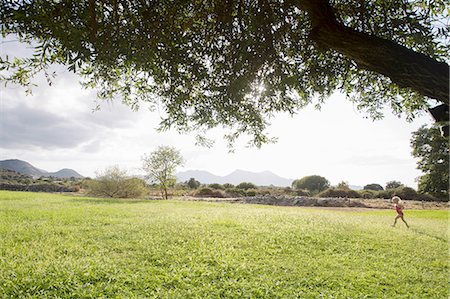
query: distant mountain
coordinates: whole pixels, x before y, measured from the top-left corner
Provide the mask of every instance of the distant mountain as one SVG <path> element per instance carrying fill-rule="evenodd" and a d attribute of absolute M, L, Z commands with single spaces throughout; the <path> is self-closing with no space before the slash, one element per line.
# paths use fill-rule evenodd
<path fill-rule="evenodd" d="M 10 160 L 6 160 L 0 161 L 0 168 L 5 169 L 12 170 L 16 172 L 32 176 L 33 177 L 37 177 L 41 176 L 45 173 L 47 173 L 45 170 L 39 169 L 35 167 L 29 163 L 28 162 L 16 159 L 12 159 Z"/>
<path fill-rule="evenodd" d="M 177 181 L 182 182 L 188 181 L 190 178 L 194 178 L 198 181 L 204 184 L 218 183 L 222 184 L 221 182 L 223 181 L 223 177 L 218 176 L 211 173 L 207 171 L 197 170 L 187 170 L 189 171 L 180 172 L 176 174 L 177 178 Z"/>
<path fill-rule="evenodd" d="M 277 186 L 290 186 L 293 180 L 287 179 L 279 176 L 269 171 L 259 172 L 253 172 L 241 170 L 236 170 L 229 174 L 225 176 L 218 176 L 211 173 L 207 171 L 195 170 L 188 170 L 177 174 L 178 181 L 183 182 L 193 178 L 204 184 L 220 183 L 218 184 L 230 183 L 235 185 L 244 182 L 250 182 L 255 184 L 259 186 L 268 186 L 272 185 Z"/>
<path fill-rule="evenodd" d="M 76 170 L 70 169 L 65 168 L 53 173 L 49 173 L 50 176 L 58 178 L 72 178 L 70 177 L 78 178 L 82 178 L 84 177 L 75 171 Z"/>
<path fill-rule="evenodd" d="M 6 160 L 0 161 L 0 169 L 5 169 L 32 176 L 33 177 L 42 177 L 40 176 L 50 177 L 51 176 L 59 178 L 68 178 L 72 177 L 79 178 L 83 178 L 83 176 L 74 170 L 70 169 L 62 169 L 56 172 L 50 172 L 35 167 L 28 162 L 16 159 Z"/>

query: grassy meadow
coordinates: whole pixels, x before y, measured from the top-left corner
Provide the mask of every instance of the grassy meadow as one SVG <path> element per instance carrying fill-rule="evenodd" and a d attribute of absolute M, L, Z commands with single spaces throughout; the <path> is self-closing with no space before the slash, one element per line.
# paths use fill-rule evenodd
<path fill-rule="evenodd" d="M 0 191 L 0 298 L 449 298 L 449 275 L 448 210 L 405 211 L 405 216 L 411 227 L 408 231 L 401 221 L 395 228 L 390 227 L 396 212 L 387 210 L 368 210 L 304 208 L 202 202 L 99 199 L 40 193 L 12 192 Z"/>

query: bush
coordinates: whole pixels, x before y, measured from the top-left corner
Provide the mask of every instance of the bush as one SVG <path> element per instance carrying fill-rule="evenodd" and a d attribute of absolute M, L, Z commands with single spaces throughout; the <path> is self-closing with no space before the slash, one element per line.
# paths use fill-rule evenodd
<path fill-rule="evenodd" d="M 225 196 L 225 195 L 222 191 L 218 190 L 214 190 L 210 188 L 201 188 L 194 193 L 194 196 L 201 197 L 207 197 L 220 198 L 224 198 Z"/>
<path fill-rule="evenodd" d="M 330 188 L 317 194 L 318 197 L 326 197 L 345 198 L 360 198 L 361 196 L 357 191 L 353 190 L 343 190 Z"/>
<path fill-rule="evenodd" d="M 246 196 L 246 192 L 242 189 L 234 188 L 229 188 L 231 189 L 226 189 L 226 194 L 231 197 L 241 197 Z"/>
<path fill-rule="evenodd" d="M 76 188 L 63 186 L 62 185 L 46 183 L 32 184 L 24 184 L 12 183 L 14 184 L 6 183 L 0 183 L 0 190 L 17 191 L 43 192 L 76 192 L 77 190 Z"/>
<path fill-rule="evenodd" d="M 379 191 L 377 194 L 379 198 L 387 199 L 391 199 L 394 195 L 397 189 L 389 189 L 387 190 Z"/>
<path fill-rule="evenodd" d="M 222 186 L 226 189 L 230 189 L 236 187 L 232 184 L 228 183 L 224 183 Z"/>
<path fill-rule="evenodd" d="M 376 183 L 372 184 L 365 185 L 363 189 L 366 190 L 380 191 L 384 190 L 382 186 L 378 184 L 374 184 Z"/>
<path fill-rule="evenodd" d="M 360 190 L 362 191 L 358 191 L 358 192 L 362 198 L 368 199 L 372 199 L 377 198 L 379 197 L 378 192 L 371 190 Z"/>
<path fill-rule="evenodd" d="M 417 196 L 417 200 L 422 201 L 439 201 L 441 200 L 429 194 L 418 194 Z"/>
<path fill-rule="evenodd" d="M 385 190 L 378 193 L 378 197 L 386 199 L 390 199 L 394 196 L 399 196 L 401 199 L 406 200 L 420 200 L 420 197 L 416 191 L 412 188 L 404 186 L 398 188 Z"/>
<path fill-rule="evenodd" d="M 414 200 L 418 198 L 418 194 L 417 193 L 413 188 L 407 187 L 401 187 L 399 188 L 393 190 L 395 190 L 395 194 L 405 200 Z"/>
<path fill-rule="evenodd" d="M 257 190 L 253 189 L 250 189 L 246 191 L 245 194 L 245 195 L 249 197 L 253 197 L 257 195 Z"/>
<path fill-rule="evenodd" d="M 217 183 L 212 183 L 214 184 L 209 184 L 208 187 L 212 189 L 220 190 L 224 190 L 225 189 L 222 185 Z"/>
<path fill-rule="evenodd" d="M 257 186 L 255 184 L 248 182 L 243 182 L 239 184 L 236 187 L 236 188 L 245 190 L 252 189 L 257 189 Z"/>
<path fill-rule="evenodd" d="M 118 198 L 128 198 L 141 197 L 147 193 L 147 188 L 144 180 L 127 176 L 125 171 L 121 170 L 116 166 L 105 169 L 107 170 L 99 174 L 96 179 L 86 180 L 85 184 L 88 190 L 88 194 L 96 196 Z"/>

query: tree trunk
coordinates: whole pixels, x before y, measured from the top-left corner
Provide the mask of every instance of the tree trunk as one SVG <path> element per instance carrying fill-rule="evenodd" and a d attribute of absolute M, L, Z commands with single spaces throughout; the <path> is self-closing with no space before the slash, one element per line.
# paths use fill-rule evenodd
<path fill-rule="evenodd" d="M 423 54 L 414 51 L 392 41 L 354 30 L 337 22 L 331 7 L 326 0 L 297 0 L 296 4 L 298 8 L 307 11 L 312 23 L 311 39 L 321 48 L 332 49 L 355 61 L 359 68 L 375 72 L 387 76 L 400 87 L 414 90 L 425 96 L 435 99 L 447 104 L 449 99 L 449 67 L 446 63 L 437 61 Z"/>

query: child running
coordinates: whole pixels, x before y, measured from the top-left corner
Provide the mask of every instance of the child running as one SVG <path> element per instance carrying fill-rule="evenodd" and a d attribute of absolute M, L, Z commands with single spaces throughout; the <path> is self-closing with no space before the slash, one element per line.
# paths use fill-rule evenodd
<path fill-rule="evenodd" d="M 397 215 L 394 220 L 394 222 L 391 227 L 395 227 L 396 224 L 399 217 L 406 225 L 408 229 L 409 227 L 408 223 L 404 220 L 404 216 L 403 211 L 404 207 L 401 203 L 401 198 L 397 196 L 395 196 L 392 198 L 392 202 L 394 203 L 395 210 L 396 208 Z"/>

